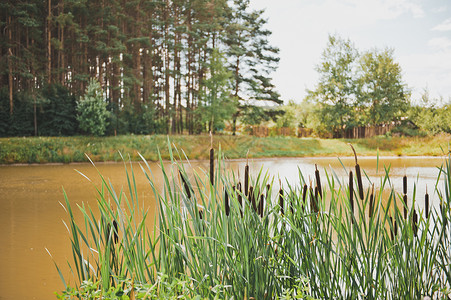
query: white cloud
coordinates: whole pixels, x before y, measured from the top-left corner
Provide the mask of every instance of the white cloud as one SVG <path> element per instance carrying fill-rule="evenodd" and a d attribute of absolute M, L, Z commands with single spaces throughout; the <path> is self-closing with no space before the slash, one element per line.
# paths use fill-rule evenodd
<path fill-rule="evenodd" d="M 436 8 L 432 10 L 432 12 L 437 13 L 441 13 L 447 11 L 447 7 L 446 6 L 442 6 L 437 8 Z"/>
<path fill-rule="evenodd" d="M 434 31 L 451 31 L 451 18 L 449 18 L 433 28 L 431 29 Z"/>
<path fill-rule="evenodd" d="M 404 0 L 349 0 L 345 1 L 339 0 L 327 0 L 323 2 L 310 2 L 311 4 L 304 8 L 304 14 L 311 18 L 316 18 L 317 24 L 321 26 L 321 23 L 334 24 L 339 27 L 350 27 L 361 26 L 367 24 L 372 24 L 380 20 L 384 20 L 395 19 L 403 14 L 410 13 L 414 18 L 424 17 L 424 11 L 421 5 L 413 3 L 412 1 Z M 318 15 L 321 18 L 318 20 Z"/>
<path fill-rule="evenodd" d="M 428 46 L 432 48 L 437 51 L 451 51 L 451 41 L 449 38 L 445 37 L 436 37 L 438 38 L 433 38 L 428 41 Z"/>

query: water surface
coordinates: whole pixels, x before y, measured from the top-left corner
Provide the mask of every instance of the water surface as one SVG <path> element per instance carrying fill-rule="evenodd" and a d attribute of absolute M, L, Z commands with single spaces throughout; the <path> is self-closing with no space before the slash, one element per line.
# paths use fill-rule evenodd
<path fill-rule="evenodd" d="M 73 207 L 83 203 L 94 206 L 96 202 L 96 187 L 100 186 L 99 172 L 110 181 L 117 191 L 121 189 L 128 190 L 123 163 L 105 163 L 96 165 L 98 170 L 89 164 L 0 166 L 0 257 L 1 261 L 0 284 L 0 299 L 55 299 L 53 292 L 60 291 L 64 288 L 49 255 L 44 249 L 48 248 L 56 262 L 63 267 L 72 257 L 68 232 L 61 220 L 67 220 L 66 213 L 60 202 L 64 203 L 63 187 Z M 402 176 L 407 175 L 409 179 L 409 198 L 414 190 L 414 183 L 418 182 L 416 189 L 419 200 L 423 197 L 427 186 L 430 194 L 434 198 L 433 192 L 439 172 L 438 167 L 444 162 L 442 158 L 420 157 L 381 157 L 378 166 L 376 158 L 361 157 L 359 163 L 376 187 L 380 184 L 379 176 L 384 174 L 384 166 L 390 166 L 390 172 L 393 185 L 397 191 L 402 191 Z M 354 158 L 344 158 L 340 160 L 336 158 L 276 158 L 250 160 L 251 173 L 254 177 L 261 169 L 274 177 L 277 186 L 279 177 L 285 186 L 287 181 L 291 184 L 299 184 L 298 173 L 300 168 L 307 181 L 314 178 L 315 162 L 324 179 L 325 172 L 341 180 L 354 166 Z M 139 199 L 148 207 L 152 220 L 155 213 L 155 204 L 150 187 L 138 163 L 133 163 Z M 226 162 L 227 169 L 243 176 L 245 160 L 235 160 Z M 194 161 L 185 168 L 192 169 L 199 173 L 204 173 L 208 168 L 207 161 Z M 156 185 L 162 187 L 161 168 L 155 163 L 149 163 L 156 178 Z M 423 205 L 421 200 L 415 204 L 421 209 Z M 84 174 L 93 181 L 88 180 L 75 170 Z M 439 181 L 439 187 L 443 190 L 443 183 Z M 367 187 L 369 182 L 365 180 Z"/>

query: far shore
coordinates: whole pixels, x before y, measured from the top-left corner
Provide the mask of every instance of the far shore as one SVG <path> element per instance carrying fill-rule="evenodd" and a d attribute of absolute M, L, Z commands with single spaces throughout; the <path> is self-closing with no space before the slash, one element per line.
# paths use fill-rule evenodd
<path fill-rule="evenodd" d="M 84 136 L 66 137 L 22 137 L 0 138 L 0 165 L 60 164 L 77 163 L 85 163 L 89 161 L 86 155 L 95 163 L 107 163 L 120 162 L 124 160 L 141 161 L 141 156 L 148 161 L 166 160 L 170 158 L 168 140 L 171 144 L 175 159 L 183 160 L 187 158 L 191 161 L 208 159 L 210 146 L 210 137 L 206 135 L 176 135 L 172 136 L 160 135 L 128 135 L 113 137 L 88 137 Z M 248 154 L 250 159 L 329 157 L 354 157 L 349 143 L 353 144 L 359 157 L 398 157 L 402 156 L 415 157 L 438 157 L 447 155 L 451 135 L 442 135 L 427 137 L 378 137 L 363 139 L 329 139 L 286 137 L 279 136 L 273 137 L 264 137 L 220 135 L 215 135 L 213 145 L 217 154 L 220 148 L 226 160 L 234 160 L 245 159 Z"/>

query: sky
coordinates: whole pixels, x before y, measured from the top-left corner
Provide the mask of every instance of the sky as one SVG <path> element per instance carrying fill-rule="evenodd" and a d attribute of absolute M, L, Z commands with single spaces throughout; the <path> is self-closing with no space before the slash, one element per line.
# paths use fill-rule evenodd
<path fill-rule="evenodd" d="M 268 21 L 266 28 L 272 31 L 270 42 L 280 49 L 279 69 L 273 74 L 273 82 L 285 102 L 292 100 L 300 103 L 306 95 L 306 90 L 315 88 L 318 78 L 315 66 L 320 63 L 321 55 L 327 44 L 329 34 L 336 34 L 343 38 L 351 40 L 359 51 L 390 48 L 394 49 L 394 59 L 401 65 L 403 79 L 412 93 L 411 99 L 414 103 L 418 101 L 427 87 L 431 98 L 443 98 L 443 103 L 451 102 L 451 0 L 276 0 L 250 0 L 250 8 L 255 9 L 266 9 L 263 15 Z"/>

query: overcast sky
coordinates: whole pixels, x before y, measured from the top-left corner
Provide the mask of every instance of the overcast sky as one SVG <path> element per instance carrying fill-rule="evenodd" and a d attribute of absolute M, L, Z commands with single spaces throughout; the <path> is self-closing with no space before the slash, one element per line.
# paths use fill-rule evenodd
<path fill-rule="evenodd" d="M 451 0 L 276 0 L 250 0 L 252 9 L 266 9 L 264 16 L 268 19 L 267 28 L 273 32 L 271 39 L 272 45 L 280 47 L 280 66 L 274 75 L 274 83 L 284 100 L 294 100 L 299 103 L 306 95 L 306 89 L 314 89 L 318 77 L 314 68 L 320 61 L 321 53 L 326 46 L 329 34 L 337 34 L 342 37 L 351 39 L 358 50 L 363 51 L 375 48 L 381 49 L 389 47 L 394 49 L 395 60 L 400 63 L 403 73 L 403 80 L 412 91 L 412 100 L 417 100 L 426 86 L 433 97 L 443 96 L 444 100 L 451 101 Z"/>

